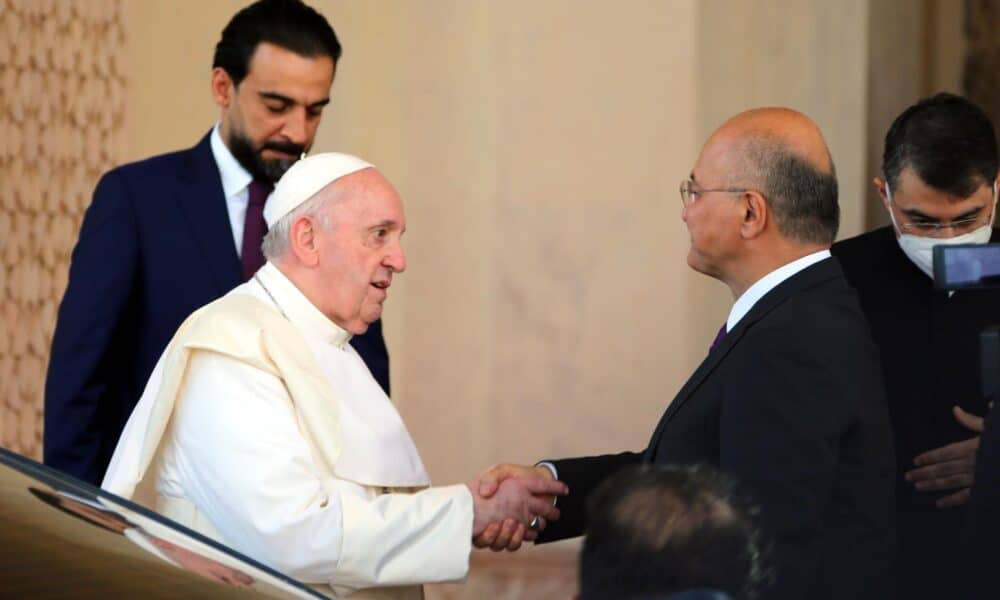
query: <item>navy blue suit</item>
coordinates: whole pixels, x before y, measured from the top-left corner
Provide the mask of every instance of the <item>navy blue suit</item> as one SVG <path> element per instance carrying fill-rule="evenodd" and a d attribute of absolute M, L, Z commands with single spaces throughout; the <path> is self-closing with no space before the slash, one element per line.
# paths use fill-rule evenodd
<path fill-rule="evenodd" d="M 799 272 L 766 293 L 709 354 L 665 410 L 644 452 L 554 460 L 559 478 L 568 484 L 571 493 L 557 501 L 562 517 L 539 534 L 540 543 L 580 535 L 585 529 L 585 500 L 590 491 L 618 469 L 643 462 L 658 464 L 709 464 L 738 478 L 761 506 L 760 525 L 774 543 L 775 583 L 761 596 L 770 600 L 868 599 L 881 600 L 892 597 L 894 459 L 890 426 L 876 348 L 857 300 L 835 259 L 827 258 Z"/>
<path fill-rule="evenodd" d="M 237 254 L 219 173 L 207 135 L 193 148 L 114 168 L 100 179 L 83 221 L 79 239 L 72 256 L 68 286 L 58 314 L 45 390 L 44 463 L 91 483 L 99 485 L 124 425 L 142 392 L 156 362 L 180 324 L 191 312 L 228 292 L 242 282 L 241 263 Z M 380 385 L 389 392 L 388 356 L 378 321 L 366 333 L 351 340 Z"/>

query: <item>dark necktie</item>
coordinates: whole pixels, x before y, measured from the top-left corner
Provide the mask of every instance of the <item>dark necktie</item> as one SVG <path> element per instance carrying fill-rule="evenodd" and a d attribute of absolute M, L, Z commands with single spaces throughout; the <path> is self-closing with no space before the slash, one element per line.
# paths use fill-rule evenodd
<path fill-rule="evenodd" d="M 715 350 L 718 345 L 720 344 L 727 334 L 727 325 L 723 324 L 716 336 L 710 347 L 710 353 Z"/>
<path fill-rule="evenodd" d="M 249 199 L 244 226 L 241 253 L 243 280 L 249 280 L 254 274 L 265 262 L 261 247 L 263 237 L 267 231 L 267 226 L 263 216 L 265 201 L 273 188 L 271 183 L 255 179 L 249 184 Z"/>

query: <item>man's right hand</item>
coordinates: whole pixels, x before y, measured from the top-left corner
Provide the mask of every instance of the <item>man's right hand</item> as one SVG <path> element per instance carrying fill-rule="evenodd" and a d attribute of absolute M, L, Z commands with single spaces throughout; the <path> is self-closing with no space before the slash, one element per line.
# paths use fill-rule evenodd
<path fill-rule="evenodd" d="M 491 467 L 481 474 L 477 479 L 479 486 L 479 494 L 485 498 L 489 498 L 494 494 L 501 483 L 508 478 L 517 477 L 528 479 L 543 479 L 551 481 L 556 480 L 548 468 L 541 466 L 530 466 L 501 463 Z M 550 496 L 550 501 L 554 500 L 554 496 Z"/>
<path fill-rule="evenodd" d="M 534 467 L 508 464 L 499 464 L 491 467 L 477 478 L 476 482 L 478 494 L 483 498 L 491 498 L 507 479 L 517 478 L 545 482 L 552 486 L 549 492 L 541 493 L 540 497 L 550 508 L 554 507 L 556 496 L 568 494 L 568 488 L 560 482 L 556 481 L 550 469 L 539 466 Z M 473 544 L 479 548 L 490 548 L 495 551 L 507 550 L 512 551 L 517 550 L 523 541 L 533 541 L 544 527 L 547 521 L 552 521 L 559 517 L 556 510 L 554 519 L 551 514 L 539 512 L 540 525 L 537 530 L 526 529 L 525 522 L 519 522 L 511 518 L 491 523 L 481 532 L 474 536 Z"/>
<path fill-rule="evenodd" d="M 913 483 L 916 490 L 934 492 L 942 490 L 958 490 L 937 500 L 935 505 L 942 510 L 964 504 L 969 500 L 975 472 L 976 456 L 984 426 L 984 418 L 966 412 L 958 406 L 954 406 L 953 411 L 956 420 L 962 425 L 978 435 L 972 438 L 951 444 L 922 453 L 914 459 L 915 467 L 904 474 L 906 481 Z"/>

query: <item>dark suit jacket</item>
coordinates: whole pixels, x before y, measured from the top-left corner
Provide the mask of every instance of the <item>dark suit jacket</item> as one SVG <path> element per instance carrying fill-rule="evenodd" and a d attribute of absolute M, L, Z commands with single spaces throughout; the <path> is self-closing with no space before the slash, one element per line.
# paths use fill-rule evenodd
<path fill-rule="evenodd" d="M 915 456 L 932 449 L 973 437 L 974 433 L 956 423 L 951 410 L 956 403 L 973 414 L 984 415 L 988 405 L 980 390 L 979 332 L 991 324 L 1000 324 L 1000 290 L 962 290 L 951 294 L 933 289 L 933 282 L 902 253 L 890 226 L 836 243 L 831 250 L 841 263 L 849 283 L 855 288 L 879 349 L 894 436 L 898 470 L 896 493 L 899 558 L 899 597 L 916 600 L 946 597 L 954 594 L 948 566 L 955 555 L 965 516 L 965 507 L 940 510 L 933 503 L 946 493 L 919 492 L 902 478 L 906 470 L 912 469 Z"/>
<path fill-rule="evenodd" d="M 99 485 L 123 427 L 135 405 L 158 358 L 182 321 L 194 310 L 223 295 L 242 282 L 241 265 L 235 247 L 219 172 L 206 135 L 194 148 L 125 165 L 109 171 L 100 180 L 83 221 L 78 242 L 72 255 L 68 286 L 58 314 L 45 390 L 44 463 L 91 483 Z M 378 321 L 363 335 L 351 341 L 385 391 L 389 390 L 387 352 Z"/>
<path fill-rule="evenodd" d="M 798 273 L 768 292 L 705 359 L 668 407 L 644 452 L 553 461 L 571 493 L 558 501 L 563 517 L 543 532 L 542 541 L 578 535 L 585 529 L 583 499 L 596 484 L 621 467 L 638 462 L 711 464 L 735 476 L 760 504 L 763 529 L 773 540 L 777 581 L 764 598 L 885 598 L 889 592 L 889 577 L 893 554 L 892 490 L 894 467 L 891 436 L 877 356 L 866 321 L 835 259 L 826 259 Z"/>
<path fill-rule="evenodd" d="M 951 582 L 954 597 L 969 599 L 995 599 L 1000 593 L 1000 587 L 997 583 L 996 571 L 991 570 L 999 563 L 997 547 L 1000 536 L 1000 415 L 995 406 L 986 422 L 978 453 L 974 483 L 969 504 L 962 542 L 957 553 L 956 570 L 957 577 Z"/>

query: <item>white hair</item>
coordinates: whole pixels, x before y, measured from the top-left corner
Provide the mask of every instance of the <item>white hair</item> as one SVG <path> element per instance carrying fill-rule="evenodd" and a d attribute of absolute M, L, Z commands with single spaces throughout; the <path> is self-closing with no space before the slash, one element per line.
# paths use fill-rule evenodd
<path fill-rule="evenodd" d="M 329 227 L 329 213 L 326 209 L 329 203 L 336 200 L 340 195 L 325 187 L 310 198 L 281 218 L 268 230 L 262 241 L 262 253 L 267 260 L 273 262 L 285 256 L 290 248 L 290 235 L 291 227 L 295 220 L 303 216 L 308 216 L 316 220 L 321 228 L 325 230 Z"/>

